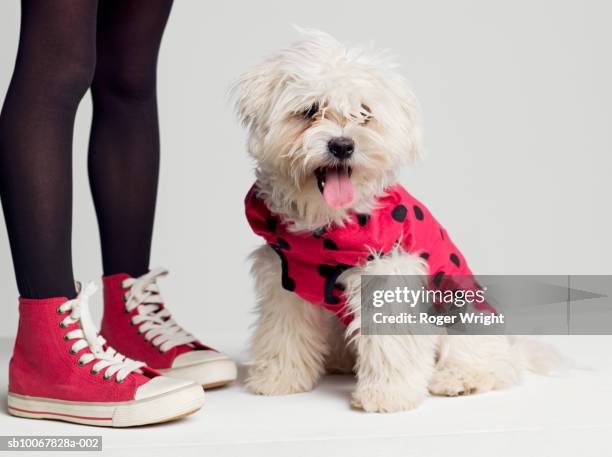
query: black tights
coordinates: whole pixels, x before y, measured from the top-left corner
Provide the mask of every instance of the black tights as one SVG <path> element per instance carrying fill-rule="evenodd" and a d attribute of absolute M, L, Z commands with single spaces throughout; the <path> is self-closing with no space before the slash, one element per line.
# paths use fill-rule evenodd
<path fill-rule="evenodd" d="M 156 65 L 159 46 L 173 0 L 22 0 L 22 19 L 19 47 L 13 76 L 0 117 L 0 195 L 7 225 L 20 296 L 31 298 L 75 297 L 71 249 L 72 215 L 72 145 L 75 114 L 81 99 L 91 87 L 93 102 L 93 118 L 89 151 L 89 177 L 99 225 L 105 275 L 124 272 L 137 277 L 148 270 L 159 170 L 159 137 L 156 94 Z"/>

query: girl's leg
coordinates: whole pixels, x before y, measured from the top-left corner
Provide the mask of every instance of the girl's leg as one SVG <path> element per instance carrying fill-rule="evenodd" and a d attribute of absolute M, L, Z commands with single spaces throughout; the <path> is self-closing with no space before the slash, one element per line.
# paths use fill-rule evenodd
<path fill-rule="evenodd" d="M 22 417 L 61 420 L 92 425 L 125 427 L 172 420 L 193 412 L 203 405 L 203 394 L 200 386 L 169 378 L 143 376 L 139 362 L 115 358 L 111 368 L 107 359 L 104 363 L 88 337 L 96 332 L 88 316 L 86 301 L 93 292 L 93 286 L 85 287 L 77 301 L 66 299 L 74 295 L 70 254 L 71 178 L 71 150 L 73 122 L 78 103 L 90 84 L 94 69 L 97 0 L 23 0 L 23 25 L 17 64 L 0 122 L 0 186 L 21 294 L 19 326 L 10 364 L 7 400 L 9 414 Z"/>
<path fill-rule="evenodd" d="M 172 0 L 103 0 L 99 5 L 97 48 L 97 64 L 92 90 L 94 109 L 89 158 L 89 176 L 98 219 L 102 246 L 104 275 L 127 273 L 135 278 L 148 272 L 159 170 L 159 134 L 156 93 L 156 70 L 159 47 L 172 4 Z"/>
<path fill-rule="evenodd" d="M 0 117 L 0 193 L 7 226 L 19 291 L 22 297 L 33 298 L 64 297 L 73 298 L 75 294 L 71 256 L 72 188 L 71 158 L 74 117 L 80 101 L 90 85 L 95 65 L 95 47 L 97 0 L 22 0 L 22 13 L 20 42 L 13 76 Z"/>
<path fill-rule="evenodd" d="M 141 360 L 173 377 L 195 381 L 207 388 L 226 384 L 236 378 L 236 365 L 226 356 L 205 346 L 170 318 L 168 305 L 158 309 L 154 304 L 161 301 L 159 294 L 140 291 L 158 291 L 156 282 L 162 271 L 148 271 L 159 169 L 159 137 L 156 92 L 156 69 L 158 52 L 164 29 L 172 4 L 171 0 L 104 0 L 100 2 L 98 29 L 98 59 L 92 90 L 94 105 L 94 115 L 89 159 L 90 180 L 98 217 L 103 251 L 105 299 L 101 333 L 113 347 L 133 359 Z"/>

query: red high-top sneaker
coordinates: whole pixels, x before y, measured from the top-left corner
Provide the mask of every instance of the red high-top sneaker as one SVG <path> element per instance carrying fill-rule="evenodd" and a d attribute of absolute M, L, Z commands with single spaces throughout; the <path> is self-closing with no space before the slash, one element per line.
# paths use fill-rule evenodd
<path fill-rule="evenodd" d="M 126 274 L 120 274 L 104 277 L 104 314 L 101 327 L 101 333 L 113 347 L 132 358 L 144 361 L 149 366 L 168 376 L 193 381 L 207 388 L 222 386 L 236 379 L 237 371 L 235 363 L 225 355 L 204 345 L 175 322 L 164 304 L 156 282 L 159 277 L 167 274 L 166 270 L 156 269 L 136 279 Z"/>
<path fill-rule="evenodd" d="M 39 300 L 21 298 L 19 326 L 13 354 L 9 367 L 8 412 L 16 416 L 41 419 L 55 419 L 92 425 L 123 427 L 170 421 L 192 413 L 201 408 L 204 398 L 202 388 L 194 383 L 166 377 L 138 362 L 119 354 L 97 335 L 88 310 L 88 299 L 97 288 L 90 282 L 76 299 L 54 298 Z"/>

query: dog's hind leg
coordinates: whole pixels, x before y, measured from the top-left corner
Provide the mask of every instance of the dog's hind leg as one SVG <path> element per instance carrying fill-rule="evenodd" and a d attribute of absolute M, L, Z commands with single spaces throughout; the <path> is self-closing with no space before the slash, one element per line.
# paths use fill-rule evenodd
<path fill-rule="evenodd" d="M 281 268 L 277 254 L 267 245 L 255 251 L 252 256 L 258 307 L 258 318 L 251 346 L 251 361 L 246 382 L 247 389 L 254 393 L 268 395 L 279 395 L 297 393 L 311 390 L 315 385 L 324 371 L 324 360 L 328 352 L 327 331 L 323 307 L 313 305 L 301 299 L 295 294 L 284 289 L 281 283 Z"/>
<path fill-rule="evenodd" d="M 374 259 L 364 267 L 346 272 L 343 279 L 347 285 L 348 304 L 354 316 L 352 323 L 347 328 L 347 337 L 355 346 L 357 354 L 357 386 L 352 396 L 352 406 L 371 412 L 393 412 L 413 409 L 419 406 L 428 393 L 428 385 L 434 370 L 435 354 L 438 336 L 424 335 L 362 335 L 360 329 L 361 316 L 360 283 L 360 275 L 401 275 L 414 276 L 426 274 L 426 268 L 421 258 L 396 250 L 386 256 Z"/>
<path fill-rule="evenodd" d="M 524 365 L 516 350 L 512 345 L 509 338 L 503 335 L 453 335 L 440 337 L 439 358 L 438 365 L 430 383 L 429 389 L 432 394 L 444 396 L 454 396 L 481 393 L 510 386 L 519 382 L 524 369 Z"/>

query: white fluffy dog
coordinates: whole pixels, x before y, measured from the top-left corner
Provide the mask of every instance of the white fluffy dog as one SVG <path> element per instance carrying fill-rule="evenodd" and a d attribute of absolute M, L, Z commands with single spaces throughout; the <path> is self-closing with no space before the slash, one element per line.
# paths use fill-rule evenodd
<path fill-rule="evenodd" d="M 396 182 L 396 170 L 403 164 L 412 162 L 419 156 L 422 142 L 420 115 L 415 98 L 388 55 L 359 48 L 347 48 L 329 35 L 314 31 L 303 31 L 304 39 L 273 55 L 241 77 L 235 88 L 237 109 L 241 120 L 248 129 L 248 151 L 256 161 L 257 196 L 292 232 L 308 234 L 346 223 L 351 214 L 368 214 L 385 190 Z M 498 389 L 518 383 L 525 368 L 543 372 L 548 368 L 549 354 L 538 355 L 504 336 L 369 336 L 360 334 L 360 274 L 427 275 L 427 263 L 423 258 L 396 248 L 384 256 L 374 255 L 367 263 L 344 271 L 339 278 L 348 298 L 347 305 L 354 318 L 345 328 L 323 307 L 310 303 L 283 286 L 279 247 L 264 245 L 253 253 L 253 272 L 256 283 L 259 317 L 252 344 L 252 360 L 246 384 L 250 391 L 269 396 L 311 391 L 324 371 L 356 372 L 358 385 L 352 395 L 352 405 L 373 412 L 389 412 L 413 409 L 421 403 L 428 393 L 452 396 Z M 325 174 L 326 169 L 328 184 L 332 179 L 336 190 L 324 192 Z"/>

